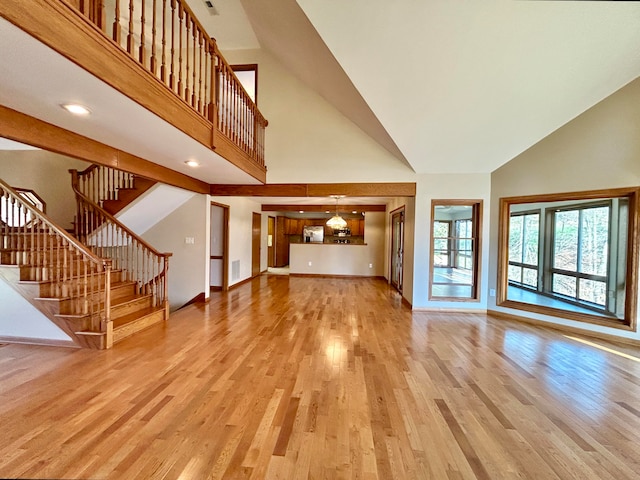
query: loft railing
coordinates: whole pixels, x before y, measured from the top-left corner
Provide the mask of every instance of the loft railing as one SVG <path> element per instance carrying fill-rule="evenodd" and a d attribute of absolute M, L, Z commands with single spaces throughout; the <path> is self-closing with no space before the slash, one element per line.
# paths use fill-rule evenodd
<path fill-rule="evenodd" d="M 265 129 L 268 123 L 244 89 L 231 68 L 218 49 L 215 40 L 209 36 L 184 0 L 67 0 L 86 18 L 98 27 L 137 62 L 156 77 L 196 112 L 208 121 L 259 165 L 264 168 L 264 143 Z"/>
<path fill-rule="evenodd" d="M 48 282 L 49 297 L 65 298 L 69 306 L 67 313 L 73 315 L 91 315 L 93 329 L 106 333 L 110 319 L 110 284 L 111 260 L 97 255 L 21 197 L 19 193 L 0 179 L 0 251 L 3 257 L 3 263 L 29 268 L 31 280 Z"/>
<path fill-rule="evenodd" d="M 99 256 L 111 260 L 113 269 L 122 270 L 122 275 L 124 280 L 136 282 L 136 293 L 144 295 L 152 295 L 152 306 L 165 308 L 168 317 L 169 306 L 168 297 L 168 274 L 170 253 L 160 253 L 114 217 L 92 201 L 79 190 L 77 172 L 72 171 L 72 185 L 77 199 L 77 211 L 75 225 L 75 235 L 84 244 L 88 246 Z"/>
<path fill-rule="evenodd" d="M 76 176 L 75 184 L 78 190 L 85 196 L 94 203 L 102 207 L 105 200 L 119 200 L 119 190 L 134 188 L 135 184 L 135 175 L 127 172 L 100 165 L 95 164 L 80 172 L 71 169 L 70 173 Z"/>

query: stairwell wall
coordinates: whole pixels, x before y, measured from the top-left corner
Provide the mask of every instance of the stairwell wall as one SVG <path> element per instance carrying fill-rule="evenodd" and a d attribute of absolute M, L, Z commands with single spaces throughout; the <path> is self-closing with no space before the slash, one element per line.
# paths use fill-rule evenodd
<path fill-rule="evenodd" d="M 71 187 L 71 177 L 67 170 L 71 169 L 84 170 L 89 164 L 85 162 L 44 150 L 0 150 L 0 177 L 13 187 L 32 189 L 46 202 L 46 215 L 63 228 L 71 229 L 76 209 L 76 199 Z"/>
<path fill-rule="evenodd" d="M 207 228 L 204 215 L 208 210 L 207 195 L 196 195 L 188 201 L 175 210 L 144 233 L 141 237 L 161 252 L 171 252 L 172 256 L 169 260 L 169 299 L 171 311 L 174 311 L 205 291 L 205 274 L 207 261 L 206 254 L 208 238 Z M 187 243 L 187 238 L 193 239 L 193 243 Z"/>

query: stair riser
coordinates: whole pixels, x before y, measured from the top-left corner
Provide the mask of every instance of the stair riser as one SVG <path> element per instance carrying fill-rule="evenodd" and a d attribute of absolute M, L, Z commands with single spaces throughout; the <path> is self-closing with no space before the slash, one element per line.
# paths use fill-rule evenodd
<path fill-rule="evenodd" d="M 127 302 L 126 304 L 116 306 L 112 306 L 111 311 L 111 320 L 113 320 L 146 308 L 151 307 L 152 303 L 152 300 L 150 296 L 146 297 L 142 297 L 131 302 Z"/>
<path fill-rule="evenodd" d="M 125 338 L 151 326 L 161 322 L 165 320 L 165 314 L 164 310 L 160 310 L 141 319 L 129 323 L 121 327 L 114 330 L 114 335 L 113 340 L 115 344 Z"/>
<path fill-rule="evenodd" d="M 41 281 L 45 282 L 50 281 L 58 281 L 64 278 L 77 277 L 92 276 L 98 273 L 93 269 L 87 268 L 86 273 L 83 262 L 72 264 L 66 269 L 62 267 L 54 266 L 37 267 L 35 266 L 20 266 L 20 281 Z"/>
<path fill-rule="evenodd" d="M 28 248 L 32 246 L 43 248 L 46 246 L 57 245 L 58 240 L 56 236 L 47 234 L 33 234 L 12 233 L 0 236 L 0 248 Z"/>
<path fill-rule="evenodd" d="M 75 292 L 85 292 L 85 285 L 78 286 L 75 279 L 60 284 L 49 282 L 41 283 L 34 286 L 34 297 L 61 297 L 77 296 Z M 97 275 L 95 274 L 87 278 L 86 291 L 90 293 L 100 290 L 104 290 L 104 274 Z M 121 273 L 118 271 L 112 273 L 111 280 L 111 285 L 115 284 L 120 282 Z M 116 293 L 117 297 L 114 297 L 114 292 L 121 292 L 123 287 L 120 286 L 116 287 L 112 287 L 112 298 L 120 298 L 125 295 L 122 293 Z M 133 286 L 127 290 L 127 295 L 132 294 Z"/>

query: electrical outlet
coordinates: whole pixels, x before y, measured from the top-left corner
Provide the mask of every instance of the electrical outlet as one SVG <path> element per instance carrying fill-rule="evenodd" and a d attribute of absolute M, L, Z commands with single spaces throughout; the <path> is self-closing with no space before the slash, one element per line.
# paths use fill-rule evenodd
<path fill-rule="evenodd" d="M 495 297 L 496 295 L 496 290 L 494 289 L 490 289 L 489 292 L 490 297 Z"/>
<path fill-rule="evenodd" d="M 193 237 L 185 237 L 185 244 L 195 244 L 195 238 Z"/>
<path fill-rule="evenodd" d="M 310 260 L 308 263 L 308 266 L 312 266 L 312 262 Z"/>
<path fill-rule="evenodd" d="M 373 268 L 373 264 L 371 263 L 369 263 L 369 267 L 370 269 Z"/>

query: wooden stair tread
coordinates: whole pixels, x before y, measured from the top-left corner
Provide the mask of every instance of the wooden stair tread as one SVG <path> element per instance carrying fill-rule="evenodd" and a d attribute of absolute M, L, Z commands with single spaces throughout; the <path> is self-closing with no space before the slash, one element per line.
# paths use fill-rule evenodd
<path fill-rule="evenodd" d="M 19 283 L 27 285 L 41 285 L 49 283 L 56 283 L 52 280 L 20 280 Z M 111 287 L 118 286 L 122 283 L 136 283 L 133 281 L 119 281 L 117 282 L 111 283 Z M 77 276 L 67 277 L 64 281 L 72 281 L 85 277 L 84 276 Z M 94 272 L 92 273 L 88 273 L 87 276 L 103 275 L 105 272 Z M 17 267 L 26 266 L 24 265 L 0 265 L 0 266 Z M 111 275 L 115 272 L 121 272 L 121 270 L 111 270 Z"/>
<path fill-rule="evenodd" d="M 163 307 L 148 307 L 132 313 L 113 320 L 113 324 L 114 330 L 132 322 L 142 319 L 147 316 L 163 310 Z"/>
<path fill-rule="evenodd" d="M 133 295 L 128 295 L 123 297 L 116 300 L 111 303 L 111 307 L 120 306 L 129 303 L 141 300 L 141 299 L 148 298 L 152 296 L 151 294 L 131 294 Z"/>

